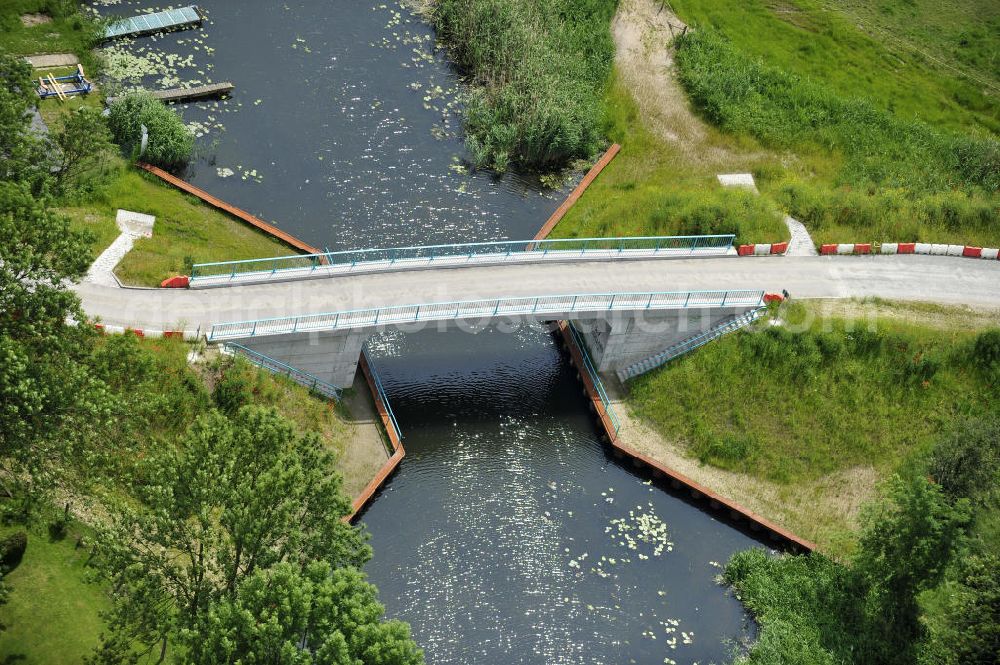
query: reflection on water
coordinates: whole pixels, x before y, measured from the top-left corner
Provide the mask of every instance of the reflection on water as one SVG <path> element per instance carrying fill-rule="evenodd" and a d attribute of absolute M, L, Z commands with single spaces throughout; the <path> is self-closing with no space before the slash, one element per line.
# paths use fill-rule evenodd
<path fill-rule="evenodd" d="M 462 135 L 458 78 L 434 41 L 432 28 L 398 4 L 348 0 L 202 0 L 197 5 L 210 17 L 203 29 L 142 38 L 110 49 L 113 73 L 151 88 L 231 80 L 237 88 L 230 101 L 181 105 L 185 120 L 197 131 L 200 157 L 186 171 L 185 178 L 219 197 L 268 220 L 315 246 L 343 249 L 532 237 L 565 194 L 541 190 L 535 178 L 467 172 Z M 156 3 L 107 4 L 99 1 L 95 5 L 104 14 L 128 15 Z"/>
<path fill-rule="evenodd" d="M 405 437 L 407 455 L 395 476 L 361 518 L 371 532 L 375 558 L 367 568 L 391 616 L 409 621 L 430 663 L 703 663 L 723 661 L 749 629 L 741 605 L 714 581 L 720 566 L 733 552 L 755 544 L 754 540 L 648 482 L 607 455 L 584 403 L 574 372 L 547 331 L 535 326 L 512 335 L 489 331 L 478 334 L 427 332 L 373 340 L 372 351 Z"/>

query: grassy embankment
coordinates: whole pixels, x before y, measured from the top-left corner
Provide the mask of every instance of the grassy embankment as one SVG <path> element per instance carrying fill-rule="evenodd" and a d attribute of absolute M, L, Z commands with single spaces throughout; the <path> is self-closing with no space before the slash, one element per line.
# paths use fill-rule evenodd
<path fill-rule="evenodd" d="M 718 202 L 726 197 L 714 182 L 716 173 L 739 170 L 754 172 L 763 195 L 759 208 L 787 210 L 807 223 L 817 242 L 909 239 L 992 244 L 999 243 L 997 182 L 1000 160 L 995 133 L 1000 123 L 996 56 L 999 39 L 996 7 L 982 2 L 979 13 L 967 11 L 972 0 L 944 4 L 947 28 L 934 32 L 927 27 L 941 7 L 924 2 L 885 5 L 886 21 L 862 23 L 874 36 L 862 31 L 856 18 L 805 1 L 772 6 L 757 1 L 738 5 L 710 0 L 679 0 L 674 6 L 682 18 L 700 29 L 675 52 L 675 72 L 707 126 L 686 131 L 693 118 L 686 100 L 655 95 L 619 50 L 618 83 L 610 87 L 605 101 L 608 135 L 625 149 L 565 219 L 556 233 L 564 236 L 627 232 L 736 231 L 739 241 L 771 241 L 788 235 L 782 228 L 757 223 L 758 214 Z M 677 106 L 662 128 L 650 105 Z M 692 208 L 700 208 L 701 224 L 692 223 Z M 625 8 L 649 4 L 648 0 L 629 0 Z M 647 39 L 666 40 L 670 33 L 647 34 Z M 676 77 L 659 85 L 676 84 Z"/>
<path fill-rule="evenodd" d="M 134 248 L 119 265 L 116 271 L 125 284 L 156 286 L 166 277 L 187 272 L 189 263 L 253 258 L 294 254 L 292 248 L 131 167 L 119 156 L 109 156 L 102 168 L 93 174 L 86 192 L 72 192 L 56 203 L 77 228 L 88 227 L 97 237 L 92 249 L 95 257 L 118 236 L 114 220 L 117 208 L 122 208 L 155 215 L 157 219 L 153 237 L 139 240 Z M 0 5 L 0 50 L 19 55 L 66 52 L 76 54 L 85 65 L 89 77 L 94 78 L 100 63 L 92 51 L 94 36 L 92 19 L 77 14 L 76 3 L 47 0 L 18 0 Z M 71 98 L 65 102 L 52 98 L 39 101 L 39 111 L 51 131 L 58 131 L 66 114 L 80 107 L 103 108 L 102 93 L 99 88 L 95 93 Z M 50 16 L 51 21 L 28 27 L 22 24 L 21 15 L 36 13 Z M 67 73 L 74 68 L 51 68 L 53 75 Z"/>
<path fill-rule="evenodd" d="M 115 468 L 106 468 L 107 478 L 99 487 L 76 488 L 75 495 L 89 497 L 75 500 L 73 508 L 100 515 L 101 498 L 126 496 L 134 479 L 133 461 L 159 446 L 175 445 L 189 424 L 212 408 L 234 409 L 244 403 L 273 407 L 303 431 L 314 431 L 338 455 L 337 466 L 344 478 L 344 491 L 351 497 L 360 492 L 387 457 L 380 443 L 358 438 L 342 412 L 293 382 L 226 357 L 191 368 L 186 359 L 191 345 L 174 340 L 146 340 L 107 338 L 95 350 L 95 363 L 116 380 L 113 388 L 128 396 L 107 445 L 118 452 Z M 0 606 L 0 621 L 6 628 L 0 635 L 0 658 L 15 658 L 26 664 L 80 663 L 96 644 L 103 623 L 98 613 L 110 607 L 103 588 L 87 581 L 90 529 L 74 520 L 64 538 L 53 541 L 41 523 L 29 529 L 29 543 L 22 563 L 3 579 L 10 588 L 8 603 Z M 86 540 L 82 548 L 75 545 L 80 535 Z M 16 529 L 3 527 L 0 537 Z M 374 448 L 361 451 L 360 445 Z"/>
<path fill-rule="evenodd" d="M 784 325 L 728 336 L 633 381 L 628 401 L 633 414 L 659 432 L 666 447 L 731 474 L 720 474 L 749 504 L 764 497 L 788 527 L 835 555 L 847 554 L 854 546 L 857 504 L 869 497 L 876 483 L 924 454 L 935 438 L 957 418 L 1000 413 L 995 377 L 979 370 L 971 348 L 981 330 L 998 324 L 996 316 L 977 316 L 950 308 L 885 303 L 856 310 L 844 304 L 826 314 L 819 304 L 791 304 L 780 313 Z"/>

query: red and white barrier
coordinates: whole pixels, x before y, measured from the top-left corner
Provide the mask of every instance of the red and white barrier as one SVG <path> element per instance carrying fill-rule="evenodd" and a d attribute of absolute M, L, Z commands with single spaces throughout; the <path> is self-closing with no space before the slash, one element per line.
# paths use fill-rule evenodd
<path fill-rule="evenodd" d="M 739 245 L 737 248 L 737 254 L 740 256 L 754 256 L 777 255 L 782 255 L 786 253 L 789 244 L 787 241 L 778 243 L 762 244 L 763 243 Z"/>
<path fill-rule="evenodd" d="M 880 254 L 917 254 L 951 256 L 992 260 L 997 260 L 1000 252 L 997 248 L 986 248 L 974 246 L 947 244 L 921 243 L 880 243 Z"/>
<path fill-rule="evenodd" d="M 865 254 L 870 254 L 873 246 L 869 243 L 842 243 L 840 244 L 823 244 L 820 248 L 820 254 L 825 255 L 842 255 Z"/>
<path fill-rule="evenodd" d="M 112 335 L 130 332 L 141 338 L 179 338 L 185 341 L 196 341 L 200 335 L 199 331 L 179 330 L 166 330 L 138 329 L 121 326 L 96 323 L 95 327 L 102 335 L 107 334 Z"/>
<path fill-rule="evenodd" d="M 160 285 L 161 288 L 188 288 L 190 279 L 187 275 L 177 275 L 163 280 Z"/>

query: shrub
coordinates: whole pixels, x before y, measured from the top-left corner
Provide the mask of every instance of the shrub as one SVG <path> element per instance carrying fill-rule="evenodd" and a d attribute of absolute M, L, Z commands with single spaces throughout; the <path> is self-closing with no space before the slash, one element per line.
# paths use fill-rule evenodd
<path fill-rule="evenodd" d="M 254 381 L 250 372 L 240 364 L 234 363 L 223 371 L 213 391 L 213 399 L 220 410 L 229 415 L 235 415 L 242 407 L 251 403 L 253 396 L 253 389 Z"/>
<path fill-rule="evenodd" d="M 111 107 L 108 119 L 109 125 L 116 142 L 125 150 L 137 156 L 140 149 L 142 133 L 141 127 L 145 125 L 148 132 L 148 147 L 142 158 L 151 163 L 167 168 L 175 167 L 186 163 L 190 158 L 193 148 L 194 138 L 182 121 L 179 115 L 146 92 L 133 92 L 120 97 Z"/>
<path fill-rule="evenodd" d="M 474 84 L 467 106 L 465 119 L 468 147 L 477 165 L 504 171 L 511 163 L 541 169 L 560 168 L 573 159 L 590 157 L 601 142 L 601 93 L 611 68 L 615 48 L 607 26 L 617 3 L 611 0 L 441 0 L 434 6 L 434 25 L 459 67 L 469 74 Z"/>
<path fill-rule="evenodd" d="M 929 465 L 930 474 L 948 496 L 954 499 L 965 497 L 981 503 L 997 488 L 1000 471 L 1000 419 L 965 419 L 949 433 L 938 441 L 932 453 Z"/>
<path fill-rule="evenodd" d="M 991 368 L 1000 365 L 1000 330 L 988 330 L 978 335 L 974 345 L 974 349 L 973 358 L 975 362 Z"/>
<path fill-rule="evenodd" d="M 23 531 L 17 531 L 0 541 L 0 566 L 4 572 L 8 572 L 14 569 L 21 562 L 27 546 L 27 533 Z"/>

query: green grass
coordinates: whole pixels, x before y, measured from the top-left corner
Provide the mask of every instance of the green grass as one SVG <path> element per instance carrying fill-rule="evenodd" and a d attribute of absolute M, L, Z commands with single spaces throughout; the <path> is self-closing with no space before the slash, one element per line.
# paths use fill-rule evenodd
<path fill-rule="evenodd" d="M 743 191 L 722 188 L 717 181 L 718 164 L 693 161 L 657 137 L 644 126 L 634 99 L 616 75 L 605 93 L 605 131 L 611 140 L 622 145 L 621 152 L 588 189 L 555 229 L 552 237 L 590 237 L 632 235 L 673 235 L 723 233 L 736 233 L 736 242 L 770 242 L 785 239 L 788 234 L 777 205 L 768 197 L 755 197 Z M 763 168 L 766 162 L 764 157 L 741 157 L 736 153 L 725 166 L 732 170 Z M 724 143 L 731 140 L 711 130 L 707 145 Z M 749 154 L 756 147 L 751 139 L 743 142 Z"/>
<path fill-rule="evenodd" d="M 62 127 L 66 116 L 73 111 L 80 108 L 88 108 L 100 111 L 104 107 L 102 97 L 99 91 L 95 89 L 90 94 L 69 96 L 65 101 L 57 98 L 50 98 L 38 101 L 38 109 L 40 114 L 51 132 L 58 132 Z M 56 68 L 44 68 L 34 70 L 34 78 L 50 74 L 56 77 L 72 74 L 76 72 L 76 67 L 58 67 Z"/>
<path fill-rule="evenodd" d="M 119 236 L 120 232 L 115 221 L 115 215 L 110 213 L 99 213 L 92 209 L 84 207 L 64 207 L 56 210 L 70 219 L 71 228 L 75 230 L 86 230 L 94 234 L 95 240 L 91 246 L 91 254 L 93 260 Z"/>
<path fill-rule="evenodd" d="M 635 83 L 629 90 L 619 75 L 605 94 L 605 133 L 624 149 L 557 227 L 555 236 L 679 233 L 687 229 L 737 233 L 737 242 L 772 242 L 788 238 L 787 230 L 764 212 L 784 210 L 806 223 L 816 242 L 923 241 L 996 246 L 1000 241 L 1000 197 L 997 193 L 1000 149 L 990 128 L 1000 109 L 995 93 L 974 101 L 972 92 L 955 92 L 969 81 L 945 60 L 963 57 L 991 80 L 973 87 L 987 91 L 997 77 L 997 37 L 990 17 L 1000 15 L 995 5 L 983 8 L 984 26 L 969 17 L 974 0 L 944 2 L 949 34 L 965 31 L 990 33 L 978 41 L 961 38 L 975 54 L 960 55 L 965 46 L 952 48 L 941 34 L 937 42 L 920 41 L 909 28 L 914 16 L 928 19 L 937 9 L 923 0 L 882 3 L 885 12 L 899 10 L 879 25 L 901 34 L 887 51 L 889 38 L 872 39 L 841 14 L 807 2 L 732 3 L 715 0 L 680 0 L 671 4 L 681 17 L 701 27 L 676 54 L 677 70 L 698 112 L 712 124 L 695 132 L 678 108 L 656 121 L 641 113 L 637 104 L 664 103 Z M 725 205 L 715 175 L 727 172 L 753 172 L 763 201 L 751 210 Z M 898 62 L 899 39 L 933 54 Z M 715 218 L 712 224 L 690 225 L 691 218 Z M 649 122 L 667 123 L 665 130 L 644 125 Z M 663 133 L 679 135 L 679 139 L 664 140 Z"/>
<path fill-rule="evenodd" d="M 881 317 L 871 331 L 867 321 L 819 317 L 815 309 L 795 303 L 783 314 L 788 324 L 728 336 L 633 381 L 629 401 L 636 412 L 670 440 L 681 441 L 694 456 L 713 465 L 782 484 L 808 483 L 828 474 L 866 465 L 886 474 L 911 455 L 923 450 L 955 416 L 1000 411 L 1000 402 L 990 378 L 978 371 L 968 357 L 976 332 L 925 327 L 918 321 Z"/>
<path fill-rule="evenodd" d="M 254 228 L 206 205 L 196 198 L 163 184 L 153 177 L 117 160 L 112 164 L 110 183 L 92 201 L 72 202 L 71 208 L 78 217 L 84 218 L 89 215 L 97 219 L 113 219 L 118 208 L 154 215 L 156 220 L 152 237 L 137 240 L 132 250 L 117 267 L 116 273 L 125 284 L 157 287 L 163 279 L 178 274 L 189 274 L 189 263 L 256 258 L 296 254 L 295 250 Z"/>
<path fill-rule="evenodd" d="M 98 612 L 111 608 L 108 598 L 99 586 L 86 581 L 86 564 L 89 548 L 76 548 L 76 536 L 84 531 L 72 525 L 69 534 L 62 540 L 52 541 L 48 535 L 35 530 L 30 531 L 27 549 L 20 565 L 3 579 L 10 590 L 7 604 L 0 607 L 0 620 L 6 628 L 0 635 L 0 662 L 30 665 L 57 665 L 79 663 L 94 647 L 103 624 Z M 1 538 L 18 529 L 4 526 L 0 531 Z"/>
<path fill-rule="evenodd" d="M 1000 5 L 990 0 L 901 0 L 826 2 L 811 0 L 747 0 L 737 3 L 726 0 L 671 0 L 671 5 L 680 17 L 694 27 L 711 27 L 725 35 L 741 52 L 788 71 L 804 75 L 844 97 L 864 96 L 903 119 L 919 118 L 937 126 L 959 130 L 982 129 L 1000 133 L 1000 66 Z"/>
<path fill-rule="evenodd" d="M 91 52 L 96 32 L 95 22 L 77 12 L 78 3 L 71 0 L 4 0 L 0 5 L 0 48 L 16 55 L 29 55 L 47 53 L 75 53 L 90 74 L 95 67 L 96 62 Z M 29 26 L 23 25 L 20 17 L 25 14 L 44 14 L 52 18 L 50 22 Z"/>

